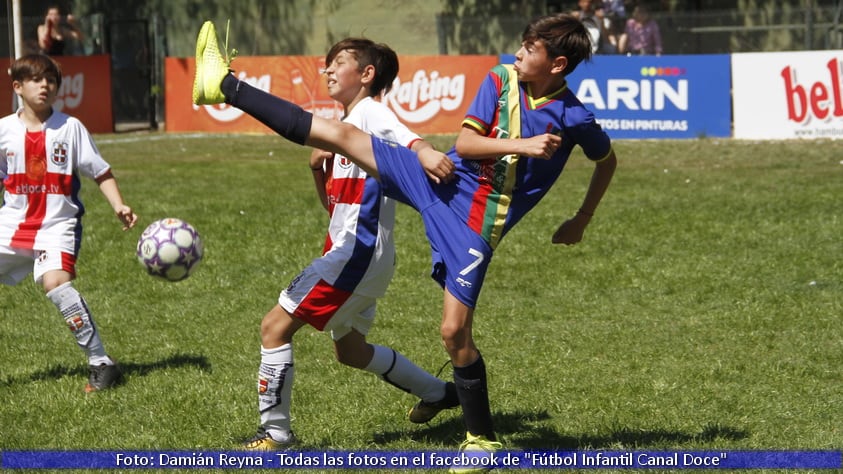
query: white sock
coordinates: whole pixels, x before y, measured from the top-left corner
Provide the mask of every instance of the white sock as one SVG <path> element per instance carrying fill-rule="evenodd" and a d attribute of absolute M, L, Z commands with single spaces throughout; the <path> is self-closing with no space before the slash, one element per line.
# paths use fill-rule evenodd
<path fill-rule="evenodd" d="M 72 282 L 67 282 L 49 291 L 46 295 L 53 303 L 62 315 L 68 327 L 74 336 L 79 347 L 86 353 L 90 365 L 113 365 L 114 363 L 107 355 L 87 305 L 79 292 L 72 286 Z"/>
<path fill-rule="evenodd" d="M 390 348 L 373 344 L 374 352 L 373 358 L 364 370 L 378 375 L 385 381 L 428 402 L 434 402 L 442 399 L 445 395 L 445 388 L 446 382 L 436 377 L 414 364 L 404 356 Z"/>
<path fill-rule="evenodd" d="M 280 347 L 268 349 L 261 346 L 261 362 L 258 377 L 258 386 L 260 418 L 262 427 L 277 441 L 285 441 L 291 436 L 290 417 L 291 394 L 294 375 L 293 355 L 292 344 L 286 344 Z"/>

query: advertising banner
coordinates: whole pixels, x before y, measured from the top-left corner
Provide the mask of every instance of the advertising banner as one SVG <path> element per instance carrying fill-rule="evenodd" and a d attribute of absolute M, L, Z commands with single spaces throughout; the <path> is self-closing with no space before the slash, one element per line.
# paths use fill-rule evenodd
<path fill-rule="evenodd" d="M 54 108 L 79 119 L 91 133 L 112 133 L 114 129 L 111 93 L 112 95 L 110 55 L 96 55 L 94 56 L 65 56 L 53 58 L 59 63 L 62 70 L 62 82 Z M 13 112 L 14 96 L 9 75 L 3 72 L 0 76 L 0 116 Z M 10 65 L 10 59 L 0 59 L 0 68 L 6 72 Z"/>
<path fill-rule="evenodd" d="M 843 139 L 843 50 L 831 51 L 786 52 L 778 53 L 741 53 L 732 55 L 734 123 L 734 137 L 742 139 L 763 139 L 826 138 Z"/>
<path fill-rule="evenodd" d="M 400 72 L 384 101 L 409 128 L 420 134 L 457 133 L 469 104 L 486 73 L 498 61 L 496 56 L 399 56 Z M 293 102 L 318 116 L 338 119 L 342 117 L 342 107 L 329 96 L 325 79 L 319 72 L 325 68 L 323 56 L 237 57 L 235 64 L 236 75 L 241 79 L 265 91 Z M 194 106 L 191 100 L 194 65 L 194 58 L 165 58 L 166 130 L 172 131 L 248 132 L 271 133 L 264 125 L 237 109 L 224 104 L 209 106 Z"/>
<path fill-rule="evenodd" d="M 731 132 L 730 64 L 728 55 L 699 55 L 637 56 L 595 55 L 590 62 L 581 63 L 568 78 L 569 87 L 586 106 L 594 112 L 599 122 L 611 137 L 617 139 L 677 139 L 711 137 L 729 137 Z M 514 55 L 504 55 L 501 62 L 514 63 Z"/>

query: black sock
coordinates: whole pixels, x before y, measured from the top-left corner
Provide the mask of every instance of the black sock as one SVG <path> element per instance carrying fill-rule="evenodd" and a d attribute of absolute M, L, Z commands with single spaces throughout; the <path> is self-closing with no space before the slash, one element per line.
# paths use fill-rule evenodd
<path fill-rule="evenodd" d="M 496 440 L 489 404 L 485 363 L 480 355 L 477 360 L 468 366 L 464 367 L 454 367 L 454 379 L 464 416 L 464 421 L 468 432 L 476 436 L 483 436 L 492 441 Z"/>
<path fill-rule="evenodd" d="M 258 120 L 275 132 L 291 141 L 303 146 L 309 136 L 313 115 L 294 104 L 278 97 L 272 95 L 237 79 L 234 75 L 228 74 L 221 83 L 221 88 L 227 103 L 242 110 Z"/>

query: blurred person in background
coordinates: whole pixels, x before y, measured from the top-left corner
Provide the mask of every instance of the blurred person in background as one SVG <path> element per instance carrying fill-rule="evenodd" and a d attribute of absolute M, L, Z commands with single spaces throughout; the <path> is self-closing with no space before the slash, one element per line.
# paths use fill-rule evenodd
<path fill-rule="evenodd" d="M 571 12 L 572 15 L 581 21 L 588 31 L 592 44 L 592 52 L 596 54 L 613 54 L 617 52 L 616 45 L 612 43 L 609 32 L 606 27 L 606 22 L 605 11 L 601 0 L 577 0 L 577 9 Z"/>
<path fill-rule="evenodd" d="M 662 40 L 659 27 L 657 22 L 651 18 L 649 10 L 645 5 L 639 4 L 633 10 L 631 18 L 627 21 L 624 33 L 620 38 L 619 47 L 619 52 L 623 54 L 632 55 L 661 55 L 663 51 L 662 46 Z"/>
<path fill-rule="evenodd" d="M 66 54 L 67 45 L 69 40 L 76 41 L 82 41 L 84 36 L 76 21 L 75 17 L 71 13 L 63 17 L 60 7 L 56 5 L 52 5 L 48 7 L 43 23 L 39 24 L 37 29 L 38 43 L 38 48 L 41 53 L 53 56 L 58 56 Z"/>
<path fill-rule="evenodd" d="M 617 53 L 620 38 L 624 31 L 627 18 L 626 7 L 624 0 L 602 0 L 602 7 L 604 14 L 604 27 L 607 35 L 606 39 L 614 48 Z"/>

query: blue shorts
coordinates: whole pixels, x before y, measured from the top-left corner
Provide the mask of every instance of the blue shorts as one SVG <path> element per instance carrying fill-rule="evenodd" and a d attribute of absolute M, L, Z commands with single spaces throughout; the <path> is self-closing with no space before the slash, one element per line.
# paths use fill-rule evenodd
<path fill-rule="evenodd" d="M 432 254 L 432 278 L 469 308 L 475 308 L 493 252 L 488 243 L 478 234 L 470 229 L 462 218 L 440 200 L 433 188 L 436 184 L 430 181 L 418 160 L 416 153 L 390 141 L 372 137 L 372 145 L 380 179 L 385 195 L 411 206 L 419 212 L 422 218 Z"/>

